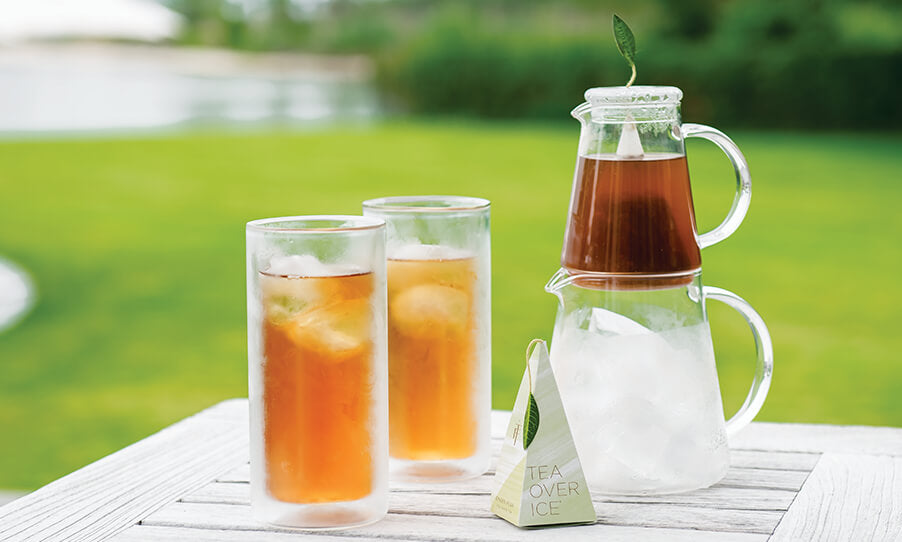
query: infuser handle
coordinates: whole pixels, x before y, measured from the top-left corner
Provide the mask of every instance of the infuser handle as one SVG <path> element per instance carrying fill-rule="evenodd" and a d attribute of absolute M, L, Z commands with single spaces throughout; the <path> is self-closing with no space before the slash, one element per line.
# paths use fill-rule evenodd
<path fill-rule="evenodd" d="M 735 170 L 737 187 L 731 209 L 724 220 L 717 227 L 710 231 L 699 235 L 699 244 L 702 249 L 724 240 L 736 231 L 743 220 L 749 208 L 751 196 L 751 180 L 748 165 L 742 153 L 733 141 L 723 133 L 716 129 L 705 125 L 688 123 L 682 125 L 681 128 L 684 138 L 697 137 L 711 141 L 715 144 L 728 156 Z"/>
<path fill-rule="evenodd" d="M 761 316 L 743 299 L 730 291 L 715 287 L 703 286 L 703 293 L 704 299 L 712 299 L 723 302 L 739 312 L 746 320 L 754 336 L 757 355 L 757 364 L 752 386 L 743 404 L 736 413 L 726 423 L 726 431 L 728 439 L 733 437 L 757 415 L 763 405 L 771 383 L 773 368 L 773 348 L 771 338 L 767 328 Z"/>

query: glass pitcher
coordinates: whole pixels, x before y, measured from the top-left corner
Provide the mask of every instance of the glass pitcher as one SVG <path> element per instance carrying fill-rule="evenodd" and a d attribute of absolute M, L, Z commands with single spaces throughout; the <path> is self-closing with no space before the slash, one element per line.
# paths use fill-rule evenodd
<path fill-rule="evenodd" d="M 770 385 L 773 363 L 772 343 L 762 318 L 743 300 L 729 291 L 702 285 L 699 270 L 677 281 L 666 275 L 616 276 L 593 273 L 571 273 L 562 269 L 546 284 L 546 291 L 557 296 L 560 302 L 552 340 L 551 363 L 590 490 L 612 494 L 657 494 L 684 491 L 708 486 L 723 478 L 729 465 L 727 439 L 752 420 L 761 408 Z M 757 365 L 751 390 L 739 411 L 725 424 L 706 309 L 707 299 L 722 301 L 740 312 L 752 328 L 757 352 Z"/>
<path fill-rule="evenodd" d="M 666 274 L 686 277 L 680 282 L 688 283 L 690 275 L 701 267 L 700 249 L 722 241 L 736 230 L 747 212 L 751 195 L 751 182 L 746 161 L 737 147 L 726 135 L 708 126 L 681 123 L 680 106 L 682 91 L 675 86 L 594 87 L 585 92 L 586 102 L 574 109 L 572 115 L 582 123 L 579 149 L 562 254 L 562 266 L 572 272 Z M 712 141 L 726 153 L 735 168 L 737 188 L 732 207 L 723 222 L 712 231 L 698 235 L 695 219 L 684 142 L 688 137 L 700 137 Z"/>

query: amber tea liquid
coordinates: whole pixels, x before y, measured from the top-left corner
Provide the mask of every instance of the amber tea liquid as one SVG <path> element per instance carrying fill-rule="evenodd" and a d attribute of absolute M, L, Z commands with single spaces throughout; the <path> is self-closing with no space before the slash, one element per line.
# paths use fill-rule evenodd
<path fill-rule="evenodd" d="M 678 154 L 646 154 L 643 158 L 629 159 L 607 154 L 579 156 L 562 255 L 562 266 L 573 272 L 584 272 L 634 274 L 684 274 L 700 269 L 701 263 L 686 157 Z"/>
<path fill-rule="evenodd" d="M 371 295 L 374 287 L 372 272 L 345 276 L 299 277 L 265 275 L 260 279 L 263 298 L 263 423 L 266 488 L 273 497 L 281 501 L 297 503 L 319 503 L 351 501 L 367 497 L 373 490 L 373 468 L 371 432 L 373 409 L 373 359 Z"/>
<path fill-rule="evenodd" d="M 478 425 L 475 416 L 475 400 L 477 377 L 477 335 L 474 296 L 476 273 L 474 257 L 444 260 L 387 260 L 388 310 L 390 455 L 394 458 L 408 460 L 445 460 L 471 457 L 476 451 Z"/>

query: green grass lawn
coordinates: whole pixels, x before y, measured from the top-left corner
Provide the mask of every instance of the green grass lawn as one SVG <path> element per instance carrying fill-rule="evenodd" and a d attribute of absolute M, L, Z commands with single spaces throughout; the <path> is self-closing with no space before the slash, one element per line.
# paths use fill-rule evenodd
<path fill-rule="evenodd" d="M 556 302 L 542 287 L 557 268 L 577 143 L 578 125 L 413 123 L 302 134 L 189 135 L 143 139 L 0 142 L 0 253 L 33 272 L 40 297 L 34 311 L 19 326 L 0 335 L 0 487 L 32 489 L 220 400 L 246 394 L 244 223 L 253 218 L 312 213 L 358 213 L 362 199 L 394 194 L 460 194 L 486 197 L 493 201 L 493 387 L 495 408 L 510 408 L 522 370 L 524 349 L 532 337 L 550 338 Z M 732 238 L 703 252 L 706 284 L 728 287 L 751 302 L 768 322 L 775 342 L 776 370 L 770 395 L 759 420 L 902 425 L 902 320 L 900 274 L 902 263 L 902 136 L 733 133 L 750 162 L 754 183 L 753 206 L 744 224 Z M 727 411 L 741 404 L 753 371 L 752 339 L 740 316 L 712 302 L 710 313 Z M 709 143 L 692 142 L 688 150 L 700 227 L 707 230 L 719 222 L 731 202 L 734 184 L 728 161 Z"/>

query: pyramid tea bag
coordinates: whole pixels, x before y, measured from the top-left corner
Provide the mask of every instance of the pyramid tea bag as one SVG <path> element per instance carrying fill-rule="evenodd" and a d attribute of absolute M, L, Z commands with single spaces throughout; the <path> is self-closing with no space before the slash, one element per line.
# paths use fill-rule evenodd
<path fill-rule="evenodd" d="M 531 342 L 527 353 L 527 367 L 520 386 L 502 448 L 494 480 L 491 510 L 497 515 L 517 526 L 522 527 L 570 523 L 595 523 L 596 516 L 551 367 L 546 342 L 537 339 Z"/>
<path fill-rule="evenodd" d="M 644 157 L 644 151 L 637 127 L 632 116 L 633 115 L 627 114 L 626 121 L 623 125 L 621 135 L 618 141 L 616 152 L 617 158 L 626 158 L 635 159 Z"/>

